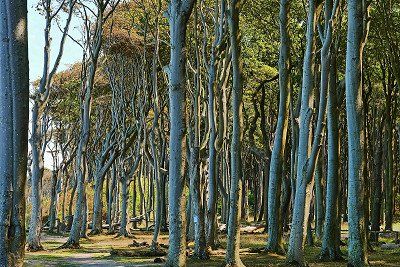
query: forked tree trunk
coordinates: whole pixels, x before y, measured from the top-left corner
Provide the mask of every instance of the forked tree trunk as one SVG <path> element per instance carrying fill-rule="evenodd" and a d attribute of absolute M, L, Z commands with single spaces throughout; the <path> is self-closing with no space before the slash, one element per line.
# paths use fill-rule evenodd
<path fill-rule="evenodd" d="M 309 5 L 307 29 L 307 39 L 306 50 L 304 55 L 303 72 L 299 132 L 299 140 L 297 156 L 297 172 L 295 197 L 293 207 L 292 227 L 290 233 L 289 246 L 286 260 L 290 263 L 297 264 L 301 266 L 305 265 L 304 258 L 304 252 L 303 250 L 309 217 L 310 203 L 312 195 L 312 190 L 315 180 L 311 178 L 314 168 L 311 166 L 316 163 L 312 161 L 317 157 L 313 153 L 318 153 L 315 151 L 311 151 L 311 121 L 313 98 L 312 92 L 314 84 L 315 39 L 315 32 L 318 15 L 320 11 L 320 4 L 317 3 L 317 0 L 310 0 Z M 322 103 L 320 103 L 318 108 L 323 109 Z M 321 99 L 323 99 L 323 92 L 321 92 Z M 316 131 L 315 136 L 319 135 Z M 314 159 L 310 158 L 314 155 Z M 318 120 L 323 119 L 319 117 Z"/>

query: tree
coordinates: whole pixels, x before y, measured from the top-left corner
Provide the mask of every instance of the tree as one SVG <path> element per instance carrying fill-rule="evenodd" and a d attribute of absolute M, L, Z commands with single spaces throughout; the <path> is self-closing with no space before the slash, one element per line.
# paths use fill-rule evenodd
<path fill-rule="evenodd" d="M 230 36 L 230 42 L 232 54 L 232 102 L 233 124 L 231 143 L 231 182 L 229 206 L 229 213 L 227 237 L 226 266 L 244 266 L 240 258 L 239 252 L 240 246 L 240 229 L 241 207 L 241 195 L 243 174 L 241 154 L 242 132 L 242 96 L 243 92 L 242 75 L 242 68 L 240 44 L 239 19 L 239 15 L 242 2 L 239 0 L 231 0 L 228 13 L 228 21 Z"/>
<path fill-rule="evenodd" d="M 268 239 L 267 250 L 273 252 L 283 253 L 284 250 L 282 242 L 282 221 L 279 207 L 281 186 L 282 180 L 284 175 L 283 170 L 283 163 L 285 159 L 285 151 L 288 126 L 290 95 L 290 39 L 288 31 L 288 18 L 289 14 L 290 0 L 281 0 L 279 16 L 280 20 L 280 38 L 281 42 L 280 46 L 279 67 L 279 89 L 280 93 L 279 100 L 279 110 L 278 119 L 273 148 L 271 156 L 270 171 L 268 190 Z"/>
<path fill-rule="evenodd" d="M 20 1 L 0 1 L 0 14 L 2 18 L 0 25 L 1 44 L 0 49 L 0 59 L 2 63 L 0 67 L 0 90 L 2 95 L 0 109 L 0 137 L 4 145 L 1 146 L 0 181 L 1 185 L 0 198 L 0 266 L 22 266 L 23 262 L 25 242 L 25 185 L 27 169 L 27 154 L 29 99 L 28 50 L 27 29 L 27 1 Z"/>
<path fill-rule="evenodd" d="M 90 119 L 91 109 L 92 91 L 94 84 L 94 79 L 97 67 L 97 64 L 100 53 L 103 37 L 103 27 L 105 22 L 111 15 L 119 1 L 113 1 L 104 0 L 96 2 L 96 6 L 95 23 L 92 30 L 87 9 L 91 9 L 80 2 L 85 14 L 84 18 L 85 32 L 85 43 L 82 47 L 84 51 L 81 92 L 81 124 L 80 135 L 76 158 L 75 168 L 77 188 L 77 197 L 74 216 L 71 231 L 67 242 L 60 248 L 74 248 L 79 247 L 80 232 L 82 227 L 82 213 L 85 203 L 85 188 L 86 166 L 85 161 L 90 132 Z"/>
<path fill-rule="evenodd" d="M 183 141 L 185 137 L 186 130 L 184 121 L 185 115 L 185 73 L 186 57 L 185 53 L 187 24 L 193 8 L 195 0 L 172 0 L 169 4 L 167 14 L 169 22 L 170 38 L 171 47 L 170 52 L 170 62 L 167 68 L 167 72 L 169 80 L 169 93 L 170 131 L 170 141 L 169 145 L 170 149 L 169 172 L 169 217 L 170 221 L 169 234 L 169 245 L 167 266 L 182 266 L 186 265 L 186 244 L 184 227 L 185 223 L 185 215 L 183 211 L 185 206 L 185 195 L 183 191 L 185 178 L 183 165 L 185 161 L 182 159 L 185 153 L 183 153 L 185 145 Z"/>
<path fill-rule="evenodd" d="M 349 20 L 348 22 L 346 64 L 346 108 L 348 132 L 348 153 L 349 157 L 348 180 L 348 202 L 349 224 L 349 232 L 348 265 L 356 267 L 368 265 L 367 260 L 367 245 L 364 212 L 364 183 L 362 173 L 364 161 L 363 158 L 363 145 L 364 139 L 362 127 L 362 72 L 363 74 L 362 65 L 362 55 L 368 31 L 368 8 L 367 1 L 362 1 L 350 0 L 347 7 Z"/>
<path fill-rule="evenodd" d="M 44 166 L 43 159 L 46 147 L 49 140 L 45 137 L 48 129 L 46 112 L 48 109 L 46 108 L 53 84 L 53 78 L 57 71 L 63 54 L 65 43 L 68 33 L 76 0 L 71 0 L 67 3 L 63 2 L 57 6 L 54 6 L 54 1 L 46 0 L 38 4 L 45 14 L 44 45 L 43 57 L 44 61 L 43 68 L 43 73 L 37 88 L 31 98 L 33 99 L 32 116 L 32 132 L 30 140 L 32 155 L 32 169 L 31 184 L 32 182 L 31 193 L 32 207 L 28 238 L 28 250 L 33 251 L 43 250 L 40 240 L 40 234 L 42 226 L 41 195 L 41 188 Z M 63 9 L 68 9 L 67 17 L 60 42 L 56 59 L 52 67 L 50 67 L 51 35 L 51 30 L 53 22 Z"/>

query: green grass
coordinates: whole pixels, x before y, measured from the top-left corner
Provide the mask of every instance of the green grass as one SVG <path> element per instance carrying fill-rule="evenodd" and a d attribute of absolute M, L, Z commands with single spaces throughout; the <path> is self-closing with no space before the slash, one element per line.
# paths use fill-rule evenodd
<path fill-rule="evenodd" d="M 81 240 L 81 248 L 77 249 L 57 249 L 63 242 L 61 236 L 59 241 L 53 237 L 44 237 L 43 246 L 48 250 L 32 253 L 27 251 L 26 258 L 27 266 L 81 266 L 79 260 L 82 256 L 90 260 L 103 261 L 111 261 L 117 264 L 133 266 L 137 264 L 154 265 L 154 257 L 146 257 L 140 256 L 130 257 L 110 255 L 111 249 L 132 251 L 147 250 L 149 248 L 132 248 L 127 246 L 133 241 L 129 238 L 115 238 L 112 236 L 104 235 Z M 263 252 L 259 253 L 251 253 L 251 249 L 264 247 L 267 237 L 265 234 L 241 234 L 241 258 L 246 266 L 285 266 L 285 256 L 273 254 Z M 375 246 L 373 251 L 369 253 L 369 260 L 372 266 L 400 266 L 400 249 L 385 250 Z M 347 262 L 319 262 L 320 242 L 316 241 L 316 247 L 305 247 L 305 258 L 311 267 L 345 267 Z M 223 266 L 224 262 L 226 242 L 225 237 L 221 235 L 220 238 L 221 248 L 212 254 L 211 259 L 205 262 L 188 258 L 188 266 Z M 151 235 L 139 233 L 135 234 L 138 241 L 145 241 L 149 242 Z M 160 237 L 160 242 L 166 244 L 168 243 L 166 234 Z M 346 247 L 342 247 L 342 251 L 344 258 L 348 257 Z M 192 248 L 193 244 L 191 242 L 188 247 Z"/>

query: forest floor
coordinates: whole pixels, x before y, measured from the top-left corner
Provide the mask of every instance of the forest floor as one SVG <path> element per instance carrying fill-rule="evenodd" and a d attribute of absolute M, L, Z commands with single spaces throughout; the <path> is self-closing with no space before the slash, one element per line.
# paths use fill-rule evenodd
<path fill-rule="evenodd" d="M 157 264 L 153 262 L 156 257 L 147 257 L 142 255 L 150 250 L 148 247 L 128 247 L 134 241 L 151 243 L 151 232 L 136 231 L 133 238 L 117 237 L 110 235 L 93 236 L 86 239 L 81 239 L 81 249 L 57 249 L 67 240 L 67 236 L 58 236 L 42 233 L 42 243 L 46 250 L 38 252 L 26 252 L 25 266 L 33 266 L 37 267 L 42 266 L 95 266 L 103 267 L 112 266 L 162 266 L 162 264 Z M 257 253 L 257 248 L 262 248 L 265 244 L 267 237 L 264 233 L 241 234 L 241 258 L 246 266 L 285 266 L 285 257 L 277 254 L 268 254 L 264 252 Z M 370 252 L 369 259 L 371 266 L 400 266 L 400 247 L 385 249 L 381 247 L 374 247 L 374 251 Z M 220 235 L 221 246 L 222 248 L 213 252 L 210 260 L 204 261 L 188 260 L 188 266 L 223 266 L 225 254 L 225 240 L 224 235 Z M 307 246 L 305 255 L 310 267 L 329 266 L 335 267 L 346 266 L 346 262 L 341 262 L 327 263 L 318 261 L 318 256 L 320 249 L 318 242 L 316 242 L 316 246 L 312 247 Z M 168 244 L 168 235 L 162 233 L 159 240 L 161 244 Z M 342 247 L 342 252 L 346 255 L 346 247 Z M 125 256 L 118 256 L 110 252 L 116 252 Z M 379 241 L 392 242 L 390 239 L 383 239 Z M 123 255 L 125 254 L 134 254 L 129 256 Z M 189 247 L 194 246 L 190 242 Z"/>

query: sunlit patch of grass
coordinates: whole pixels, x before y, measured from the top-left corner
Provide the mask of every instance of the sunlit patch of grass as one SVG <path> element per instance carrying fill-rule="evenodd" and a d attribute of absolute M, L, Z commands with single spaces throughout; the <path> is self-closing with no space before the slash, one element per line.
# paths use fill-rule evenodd
<path fill-rule="evenodd" d="M 80 255 L 75 254 L 82 254 L 94 260 L 112 261 L 118 264 L 129 266 L 141 265 L 148 266 L 161 266 L 153 262 L 156 257 L 139 256 L 129 257 L 117 255 L 109 255 L 112 249 L 131 252 L 138 251 L 148 251 L 149 247 L 141 247 L 137 248 L 127 246 L 132 243 L 132 238 L 116 238 L 112 235 L 101 235 L 91 237 L 88 239 L 81 239 L 81 248 L 77 249 L 55 249 L 62 245 L 64 238 L 57 239 L 52 236 L 47 240 L 44 239 L 43 245 L 48 250 L 32 253 L 26 252 L 26 262 L 30 264 L 29 266 L 80 266 L 78 261 L 74 261 L 74 258 L 79 259 Z M 253 249 L 266 247 L 267 234 L 241 234 L 241 258 L 246 266 L 285 266 L 285 256 L 265 252 L 253 253 Z M 374 251 L 369 254 L 369 261 L 374 266 L 399 266 L 400 258 L 400 249 L 385 250 L 378 247 L 374 247 Z M 217 251 L 213 251 L 210 260 L 202 261 L 188 258 L 188 266 L 209 266 L 211 267 L 224 265 L 225 257 L 226 236 L 222 234 L 218 236 L 221 246 Z M 310 267 L 343 267 L 347 265 L 346 261 L 338 262 L 319 262 L 320 246 L 321 244 L 317 239 L 313 247 L 305 246 L 305 258 Z M 151 234 L 138 231 L 133 234 L 137 241 L 151 243 Z M 164 234 L 159 239 L 160 243 L 168 244 L 168 236 Z M 341 247 L 344 258 L 347 258 L 347 247 Z M 391 241 L 383 239 L 382 241 Z M 284 248 L 287 249 L 286 243 Z"/>

